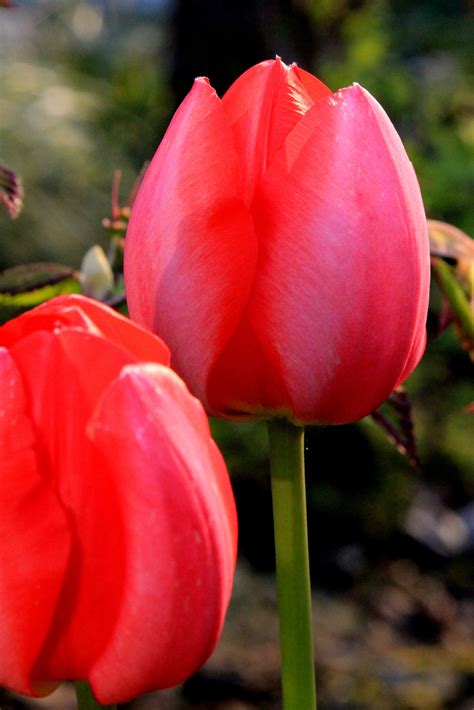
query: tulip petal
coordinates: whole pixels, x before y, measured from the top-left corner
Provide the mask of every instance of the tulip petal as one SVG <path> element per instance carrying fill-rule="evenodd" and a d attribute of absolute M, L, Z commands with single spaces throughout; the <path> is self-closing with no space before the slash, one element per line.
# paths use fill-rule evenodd
<path fill-rule="evenodd" d="M 400 386 L 413 371 L 421 360 L 425 350 L 427 338 L 426 330 L 424 326 L 426 318 L 420 318 L 420 325 L 418 329 L 418 337 L 414 338 L 411 349 L 400 376 L 396 384 L 395 389 Z"/>
<path fill-rule="evenodd" d="M 5 349 L 0 348 L 0 487 L 0 647 L 1 667 L 0 684 L 23 694 L 44 693 L 54 688 L 35 680 L 34 666 L 47 637 L 60 595 L 68 563 L 70 543 L 70 530 L 65 512 L 49 483 L 47 472 L 39 462 L 32 423 L 26 414 L 26 403 L 21 376 L 13 360 Z"/>
<path fill-rule="evenodd" d="M 302 117 L 315 102 L 330 94 L 330 90 L 316 78 L 294 65 L 287 66 L 279 58 L 259 63 L 242 74 L 231 86 L 222 99 L 222 103 L 233 132 L 237 152 L 241 160 L 244 200 L 247 205 L 251 204 L 256 186 L 286 137 Z"/>
<path fill-rule="evenodd" d="M 127 235 L 125 254 L 125 277 L 131 317 L 162 336 L 171 348 L 174 369 L 184 376 L 194 393 L 205 401 L 205 380 L 212 362 L 236 327 L 249 296 L 255 272 L 257 249 L 251 218 L 241 199 L 239 163 L 233 145 L 232 135 L 221 102 L 207 81 L 199 78 L 177 112 L 146 174 L 133 208 Z"/>
<path fill-rule="evenodd" d="M 249 307 L 244 313 L 241 322 L 214 363 L 207 382 L 207 408 L 209 413 L 236 421 L 258 418 L 267 418 L 269 411 L 275 416 L 284 416 L 291 417 L 290 397 L 280 370 L 280 363 L 272 349 L 273 343 L 269 341 L 266 331 L 255 328 L 249 317 L 252 313 L 253 301 L 250 301 Z"/>
<path fill-rule="evenodd" d="M 375 409 L 393 389 L 406 370 L 405 366 L 419 351 L 426 314 L 429 273 L 428 243 L 422 202 L 416 178 L 395 129 L 378 103 L 361 88 L 355 85 L 315 104 L 294 128 L 263 179 L 253 209 L 260 249 L 259 270 L 247 318 L 254 331 L 266 333 L 274 355 L 274 369 L 280 371 L 290 397 L 289 405 L 296 420 L 334 423 L 355 420 Z"/>
<path fill-rule="evenodd" d="M 41 329 L 51 331 L 66 328 L 86 329 L 129 349 L 138 360 L 152 361 L 167 365 L 170 357 L 168 348 L 161 340 L 104 304 L 83 296 L 74 294 L 54 298 L 17 318 L 6 323 L 0 331 L 0 343 L 6 346 L 27 335 Z"/>
<path fill-rule="evenodd" d="M 122 591 L 118 582 L 122 577 L 124 543 L 117 510 L 116 493 L 111 471 L 103 471 L 95 451 L 85 435 L 88 420 L 105 388 L 133 358 L 124 348 L 94 334 L 73 329 L 53 333 L 42 330 L 22 338 L 9 349 L 21 373 L 43 463 L 48 471 L 48 484 L 56 493 L 66 514 L 71 531 L 71 548 L 65 580 L 54 618 L 49 620 L 50 630 L 34 669 L 38 678 L 86 678 L 92 662 L 99 656 L 108 641 L 117 617 Z"/>
<path fill-rule="evenodd" d="M 205 661 L 215 645 L 230 595 L 236 548 L 236 516 L 230 485 L 221 456 L 211 439 L 204 411 L 175 374 L 158 365 L 127 366 L 105 393 L 88 429 L 102 457 L 102 474 L 113 482 L 118 503 L 118 522 L 123 528 L 125 566 L 116 584 L 122 589 L 120 612 L 112 636 L 89 676 L 96 697 L 103 703 L 110 703 L 180 682 Z"/>
<path fill-rule="evenodd" d="M 308 108 L 321 99 L 329 96 L 331 93 L 330 89 L 321 81 L 315 76 L 299 67 L 294 63 L 289 67 L 294 76 L 292 83 L 299 82 L 304 88 L 311 100 L 311 104 Z M 303 93 L 301 89 L 299 93 Z"/>
<path fill-rule="evenodd" d="M 174 373 L 160 364 L 135 365 L 135 356 L 123 345 L 125 329 L 105 322 L 116 314 L 106 314 L 99 330 L 82 308 L 66 299 L 61 310 L 37 313 L 25 319 L 15 328 L 0 334 L 10 341 L 9 351 L 0 346 L 0 467 L 2 491 L 0 498 L 0 652 L 2 656 L 0 683 L 27 695 L 49 693 L 61 679 L 89 680 L 101 702 L 122 702 L 143 692 L 179 682 L 205 661 L 216 643 L 230 595 L 236 555 L 236 511 L 224 462 L 211 438 L 204 410 Z M 104 330 L 115 335 L 116 343 L 101 336 Z"/>

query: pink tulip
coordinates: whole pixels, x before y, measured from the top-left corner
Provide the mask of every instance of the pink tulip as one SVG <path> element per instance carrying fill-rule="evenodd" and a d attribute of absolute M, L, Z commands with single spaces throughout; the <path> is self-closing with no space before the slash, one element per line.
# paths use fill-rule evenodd
<path fill-rule="evenodd" d="M 177 112 L 147 172 L 133 209 L 126 241 L 126 286 L 131 318 L 162 336 L 171 348 L 172 364 L 212 414 L 239 419 L 283 415 L 298 423 L 340 423 L 358 419 L 376 408 L 412 371 L 423 354 L 429 282 L 429 256 L 426 221 L 416 177 L 398 135 L 382 108 L 369 93 L 357 84 L 333 93 L 313 76 L 294 65 L 288 67 L 278 59 L 256 65 L 241 75 L 221 100 L 206 79 L 199 77 Z"/>
<path fill-rule="evenodd" d="M 176 684 L 196 670 L 209 656 L 218 638 L 231 589 L 236 543 L 236 517 L 231 489 L 223 460 L 211 439 L 204 409 L 167 365 L 169 352 L 161 341 L 103 305 L 80 296 L 66 296 L 55 299 L 0 327 L 0 685 L 27 695 L 45 694 L 63 679 L 88 680 L 101 703 L 124 702 L 147 691 Z"/>

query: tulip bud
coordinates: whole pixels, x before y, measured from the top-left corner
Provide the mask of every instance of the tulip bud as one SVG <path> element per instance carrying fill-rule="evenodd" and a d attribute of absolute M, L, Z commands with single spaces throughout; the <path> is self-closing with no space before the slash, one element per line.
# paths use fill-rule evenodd
<path fill-rule="evenodd" d="M 378 102 L 358 84 L 333 93 L 313 75 L 277 60 L 259 63 L 241 75 L 221 100 L 206 79 L 198 79 L 176 113 L 138 191 L 127 232 L 125 252 L 125 284 L 131 318 L 165 338 L 172 352 L 172 363 L 210 413 L 232 419 L 284 416 L 298 423 L 344 423 L 371 413 L 411 372 L 423 354 L 429 285 L 429 253 L 426 220 L 415 174 L 393 125 Z"/>
<path fill-rule="evenodd" d="M 236 515 L 229 479 L 220 453 L 212 440 L 205 412 L 177 375 L 168 368 L 169 352 L 161 341 L 102 304 L 80 296 L 62 296 L 40 306 L 0 327 L 0 528 L 0 685 L 28 696 L 52 692 L 56 683 L 64 679 L 89 681 L 96 699 L 103 704 L 122 703 L 151 690 L 176 685 L 196 670 L 209 656 L 217 641 L 230 595 L 236 552 Z"/>
<path fill-rule="evenodd" d="M 80 274 L 80 280 L 85 295 L 98 300 L 102 300 L 112 291 L 114 284 L 114 277 L 111 267 L 101 246 L 95 245 L 90 248 L 85 254 L 81 263 Z"/>

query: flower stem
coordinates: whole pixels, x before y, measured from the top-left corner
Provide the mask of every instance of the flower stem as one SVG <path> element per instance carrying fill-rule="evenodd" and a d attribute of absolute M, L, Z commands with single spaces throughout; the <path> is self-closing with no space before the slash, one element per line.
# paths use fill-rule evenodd
<path fill-rule="evenodd" d="M 270 420 L 268 424 L 273 507 L 280 633 L 283 697 L 283 709 L 288 710 L 303 709 L 312 710 L 316 709 L 316 691 L 313 652 L 311 592 L 309 567 L 304 468 L 304 429 L 284 420 Z"/>
<path fill-rule="evenodd" d="M 99 704 L 95 699 L 87 682 L 81 681 L 75 681 L 75 687 L 77 699 L 77 706 L 78 710 L 99 710 L 106 708 L 109 710 L 116 710 L 116 706 L 104 706 Z"/>

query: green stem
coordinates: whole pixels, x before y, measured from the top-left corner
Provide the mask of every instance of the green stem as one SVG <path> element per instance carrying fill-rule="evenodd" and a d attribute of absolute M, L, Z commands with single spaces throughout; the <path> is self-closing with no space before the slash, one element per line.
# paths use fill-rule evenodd
<path fill-rule="evenodd" d="M 472 310 L 472 306 L 453 270 L 448 264 L 441 259 L 437 258 L 432 258 L 431 262 L 435 276 L 442 291 L 448 301 L 455 318 L 459 324 L 466 337 L 472 340 L 474 339 L 474 316 Z"/>
<path fill-rule="evenodd" d="M 282 672 L 283 706 L 285 710 L 314 710 L 316 706 L 316 692 L 313 653 L 312 612 L 309 565 L 304 470 L 304 428 L 296 426 L 285 420 L 273 420 L 268 422 L 276 560 Z"/>
<path fill-rule="evenodd" d="M 108 710 L 116 710 L 116 706 L 104 706 L 99 704 L 95 699 L 87 682 L 81 681 L 75 681 L 75 687 L 77 699 L 77 706 L 78 710 L 100 710 L 104 708 L 108 708 Z"/>

